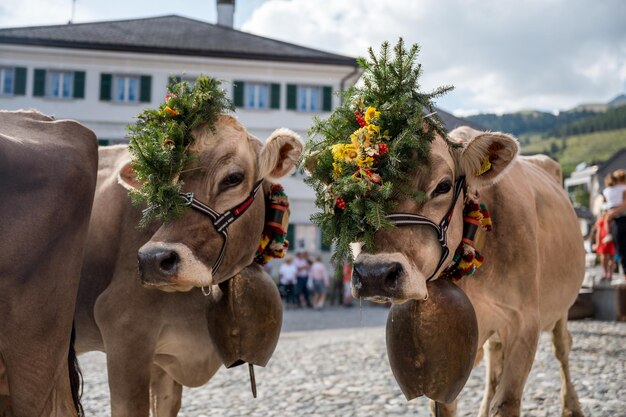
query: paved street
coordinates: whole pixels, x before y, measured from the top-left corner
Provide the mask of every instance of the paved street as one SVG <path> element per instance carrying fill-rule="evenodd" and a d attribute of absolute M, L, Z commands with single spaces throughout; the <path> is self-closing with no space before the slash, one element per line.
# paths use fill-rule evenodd
<path fill-rule="evenodd" d="M 323 311 L 299 310 L 286 310 L 282 335 L 275 354 L 266 368 L 256 368 L 259 398 L 253 399 L 249 387 L 247 367 L 222 370 L 205 386 L 195 389 L 185 389 L 181 417 L 232 416 L 339 416 L 343 417 L 406 416 L 429 417 L 427 401 L 423 398 L 407 402 L 394 381 L 386 356 L 384 327 L 387 311 L 383 308 L 362 307 L 357 305 L 351 309 L 335 308 Z M 575 345 L 570 360 L 573 379 L 587 417 L 603 417 L 626 416 L 626 323 L 583 321 L 570 323 Z M 549 335 L 543 334 L 539 351 L 524 394 L 523 416 L 561 416 L 558 365 L 552 354 Z M 91 353 L 80 357 L 85 379 L 84 405 L 88 416 L 104 417 L 109 415 L 105 359 L 102 353 Z M 483 389 L 484 369 L 482 365 L 474 371 L 460 397 L 459 416 L 477 416 Z"/>

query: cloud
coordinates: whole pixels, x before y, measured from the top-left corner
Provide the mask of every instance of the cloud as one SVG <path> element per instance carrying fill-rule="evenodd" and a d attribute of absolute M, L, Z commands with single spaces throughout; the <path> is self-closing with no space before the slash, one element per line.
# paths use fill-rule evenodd
<path fill-rule="evenodd" d="M 626 12 L 626 2 L 615 0 L 590 3 L 583 0 L 529 0 L 522 2 L 511 0 L 378 0 L 374 2 L 323 0 L 275 0 L 266 2 L 255 11 L 241 29 L 258 34 L 350 56 L 364 56 L 368 46 L 378 47 L 383 40 L 395 41 L 400 35 L 409 43 L 417 42 L 423 47 L 419 59 L 424 68 L 423 86 L 429 90 L 441 84 L 455 84 L 456 90 L 438 102 L 445 108 L 461 112 L 470 109 L 509 111 L 527 108 L 551 110 L 570 108 L 581 102 L 606 101 L 624 90 L 626 79 L 626 26 L 622 23 Z"/>
<path fill-rule="evenodd" d="M 18 1 L 8 0 L 0 0 L 0 27 L 34 26 L 43 25 L 62 24 L 66 23 L 70 20 L 72 12 L 72 2 L 67 0 L 22 0 Z M 77 3 L 75 13 L 75 21 L 88 20 L 94 20 L 94 16 L 85 8 Z"/>

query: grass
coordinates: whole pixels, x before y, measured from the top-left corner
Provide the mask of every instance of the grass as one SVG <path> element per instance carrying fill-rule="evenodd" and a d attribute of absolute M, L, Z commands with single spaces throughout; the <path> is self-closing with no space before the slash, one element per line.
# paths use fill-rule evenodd
<path fill-rule="evenodd" d="M 522 144 L 522 153 L 527 154 L 545 153 L 549 155 L 561 163 L 566 178 L 575 168 L 580 162 L 595 163 L 605 161 L 622 148 L 626 148 L 626 129 L 615 130 L 558 138 L 553 137 L 543 138 L 539 135 L 528 135 L 520 137 L 520 141 Z"/>

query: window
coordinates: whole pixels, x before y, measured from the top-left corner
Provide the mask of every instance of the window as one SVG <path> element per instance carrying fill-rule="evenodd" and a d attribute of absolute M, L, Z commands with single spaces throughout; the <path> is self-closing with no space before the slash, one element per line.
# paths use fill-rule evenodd
<path fill-rule="evenodd" d="M 119 102 L 128 102 L 133 103 L 139 101 L 139 76 L 127 76 L 115 75 L 113 78 L 113 100 Z"/>
<path fill-rule="evenodd" d="M 287 109 L 302 112 L 311 112 L 332 111 L 332 88 L 328 86 L 301 85 L 287 84 Z"/>
<path fill-rule="evenodd" d="M 58 98 L 72 98 L 73 96 L 74 73 L 69 71 L 52 71 L 48 71 L 48 90 L 46 95 L 49 97 Z"/>
<path fill-rule="evenodd" d="M 0 67 L 0 95 L 6 96 L 7 95 L 25 95 L 26 85 L 26 67 Z"/>
<path fill-rule="evenodd" d="M 15 73 L 14 68 L 0 67 L 0 94 L 5 95 L 12 95 L 14 91 L 15 77 Z"/>
<path fill-rule="evenodd" d="M 233 86 L 233 93 L 234 103 L 236 107 L 240 107 L 248 109 L 280 109 L 280 95 L 281 88 L 280 84 L 272 83 L 234 81 Z"/>
<path fill-rule="evenodd" d="M 307 112 L 316 112 L 320 110 L 320 87 L 304 86 L 298 86 L 297 93 L 297 110 Z"/>
<path fill-rule="evenodd" d="M 82 71 L 54 70 L 50 70 L 38 68 L 34 70 L 33 96 L 38 97 L 47 97 L 65 99 L 85 98 L 85 81 L 86 73 Z"/>
<path fill-rule="evenodd" d="M 252 109 L 265 109 L 269 108 L 269 85 L 265 84 L 257 83 L 245 83 L 245 108 Z"/>
<path fill-rule="evenodd" d="M 114 101 L 120 103 L 133 103 L 143 102 L 147 103 L 151 102 L 152 76 L 148 75 L 126 75 L 120 74 L 100 73 L 100 100 L 105 101 Z"/>

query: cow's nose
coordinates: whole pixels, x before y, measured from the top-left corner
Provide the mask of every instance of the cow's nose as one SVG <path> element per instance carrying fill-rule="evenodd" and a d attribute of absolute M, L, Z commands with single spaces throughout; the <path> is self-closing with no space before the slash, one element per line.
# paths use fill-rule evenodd
<path fill-rule="evenodd" d="M 354 265 L 353 271 L 352 282 L 353 287 L 358 296 L 366 298 L 375 297 L 393 297 L 398 288 L 399 282 L 404 272 L 402 265 L 398 262 L 393 261 L 387 262 L 366 263 L 357 261 Z"/>
<path fill-rule="evenodd" d="M 157 282 L 176 274 L 180 260 L 179 254 L 175 251 L 162 248 L 150 248 L 146 250 L 140 250 L 138 253 L 138 261 L 140 274 L 143 281 L 148 282 Z"/>

